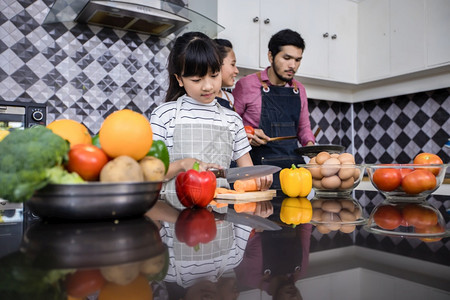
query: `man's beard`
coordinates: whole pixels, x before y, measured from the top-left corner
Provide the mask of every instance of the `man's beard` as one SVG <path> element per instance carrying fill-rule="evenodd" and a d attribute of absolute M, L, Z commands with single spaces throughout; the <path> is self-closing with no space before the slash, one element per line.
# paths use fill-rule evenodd
<path fill-rule="evenodd" d="M 284 82 L 288 82 L 292 80 L 292 78 L 287 78 L 282 76 L 277 72 L 277 68 L 275 62 L 272 63 L 272 68 L 274 72 L 274 73 L 277 77 L 280 80 Z"/>

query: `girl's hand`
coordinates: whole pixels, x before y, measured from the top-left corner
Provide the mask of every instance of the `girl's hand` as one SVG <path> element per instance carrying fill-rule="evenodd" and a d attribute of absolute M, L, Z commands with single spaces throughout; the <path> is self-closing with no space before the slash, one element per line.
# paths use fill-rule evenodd
<path fill-rule="evenodd" d="M 219 169 L 223 169 L 223 167 L 217 164 L 211 163 L 207 163 L 194 158 L 186 158 L 182 160 L 183 171 L 185 172 L 191 169 L 196 161 L 197 162 L 199 163 L 199 170 L 200 172 L 205 171 L 212 168 Z"/>
<path fill-rule="evenodd" d="M 272 174 L 261 177 L 257 178 L 256 177 L 256 181 L 257 189 L 263 191 L 264 191 L 269 189 L 273 182 L 273 176 Z"/>

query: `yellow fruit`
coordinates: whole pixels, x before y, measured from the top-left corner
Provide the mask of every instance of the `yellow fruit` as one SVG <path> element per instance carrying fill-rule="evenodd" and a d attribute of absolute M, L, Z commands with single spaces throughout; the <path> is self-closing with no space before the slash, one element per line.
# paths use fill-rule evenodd
<path fill-rule="evenodd" d="M 99 132 L 99 140 L 102 148 L 109 157 L 113 158 L 124 155 L 129 156 L 138 161 L 144 157 L 149 151 L 153 142 L 153 135 L 150 123 L 146 117 L 141 114 L 128 109 L 123 109 L 110 114 L 104 121 Z"/>
<path fill-rule="evenodd" d="M 2 141 L 9 133 L 9 131 L 8 130 L 0 129 L 0 141 Z"/>
<path fill-rule="evenodd" d="M 111 282 L 107 282 L 100 291 L 98 299 L 101 300 L 124 300 L 122 299 L 131 300 L 149 300 L 153 299 L 153 294 L 152 289 L 147 279 L 143 275 L 139 275 L 135 280 L 130 283 L 126 285 L 119 285 Z"/>
<path fill-rule="evenodd" d="M 69 141 L 71 147 L 78 144 L 92 144 L 91 137 L 89 133 L 87 128 L 82 124 L 76 121 L 68 119 L 60 119 L 54 121 L 47 125 L 47 128 L 51 129 L 54 133 Z"/>

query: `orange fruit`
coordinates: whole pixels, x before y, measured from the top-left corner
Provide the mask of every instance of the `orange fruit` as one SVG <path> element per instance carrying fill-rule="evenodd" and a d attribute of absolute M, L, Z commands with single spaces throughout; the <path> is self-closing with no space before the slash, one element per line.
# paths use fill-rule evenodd
<path fill-rule="evenodd" d="M 149 151 L 153 142 L 153 135 L 151 125 L 148 119 L 143 115 L 128 109 L 124 109 L 111 113 L 104 121 L 99 132 L 99 140 L 102 148 L 109 157 L 113 158 L 124 155 L 129 156 L 137 160 L 142 159 Z"/>
<path fill-rule="evenodd" d="M 149 300 L 153 299 L 153 294 L 152 289 L 147 279 L 143 275 L 139 275 L 135 280 L 130 283 L 126 285 L 120 285 L 112 282 L 108 282 L 104 285 L 100 291 L 98 299 L 101 300 L 124 300 L 122 299 L 131 300 Z"/>
<path fill-rule="evenodd" d="M 47 128 L 51 129 L 54 133 L 69 141 L 71 147 L 78 144 L 92 144 L 92 140 L 87 128 L 82 124 L 76 121 L 68 119 L 60 119 L 54 121 L 47 125 Z"/>

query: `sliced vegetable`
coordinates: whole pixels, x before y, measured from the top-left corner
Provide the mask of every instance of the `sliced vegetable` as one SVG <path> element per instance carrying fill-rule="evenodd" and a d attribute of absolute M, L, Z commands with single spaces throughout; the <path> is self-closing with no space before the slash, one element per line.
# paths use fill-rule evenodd
<path fill-rule="evenodd" d="M 234 210 L 238 213 L 252 213 L 256 211 L 256 203 L 254 202 L 249 202 L 247 203 L 235 203 L 234 206 Z"/>
<path fill-rule="evenodd" d="M 253 191 L 257 191 L 258 190 L 257 186 L 256 181 L 255 179 L 249 179 L 247 180 L 236 180 L 234 183 L 234 190 L 240 193 Z"/>

